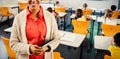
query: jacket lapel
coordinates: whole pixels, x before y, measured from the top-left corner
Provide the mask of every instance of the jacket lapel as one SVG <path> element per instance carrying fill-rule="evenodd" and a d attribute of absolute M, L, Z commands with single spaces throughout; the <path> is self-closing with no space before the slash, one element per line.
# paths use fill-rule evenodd
<path fill-rule="evenodd" d="M 27 41 L 25 28 L 26 26 L 26 8 L 23 12 L 23 15 L 21 16 L 22 20 L 21 18 L 22 22 L 21 27 L 21 32 L 23 33 L 22 38 L 25 43 L 29 43 Z"/>
<path fill-rule="evenodd" d="M 45 39 L 45 42 L 49 40 L 50 36 L 50 29 L 51 31 L 50 27 L 51 27 L 50 21 L 51 23 L 50 19 L 45 10 L 43 10 L 45 22 L 46 22 L 47 31 Z"/>

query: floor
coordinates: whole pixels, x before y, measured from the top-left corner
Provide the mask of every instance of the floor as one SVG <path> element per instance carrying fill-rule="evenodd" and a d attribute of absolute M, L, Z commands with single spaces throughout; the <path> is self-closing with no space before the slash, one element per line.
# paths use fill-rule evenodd
<path fill-rule="evenodd" d="M 72 47 L 60 44 L 56 50 L 53 51 L 59 51 L 60 52 L 62 57 L 65 59 L 105 59 L 103 58 L 105 54 L 109 54 L 109 52 L 107 51 L 100 50 L 96 50 L 94 47 L 94 36 L 97 35 L 98 24 L 95 20 L 94 25 L 93 37 L 91 39 L 89 34 L 87 37 L 82 44 L 82 45 L 77 48 Z M 6 49 L 0 37 L 0 59 L 8 59 L 7 52 L 6 54 Z M 8 22 L 3 22 L 5 23 L 0 24 L 0 36 L 3 36 L 9 38 L 10 37 L 10 33 L 3 32 L 5 31 L 3 30 L 7 28 L 10 26 L 6 23 Z M 71 13 L 68 12 L 67 16 L 66 20 L 67 18 L 66 25 L 66 29 L 64 30 L 71 32 L 72 32 L 73 27 L 72 26 L 71 22 L 69 21 L 71 21 L 70 17 Z M 91 30 L 92 25 L 89 27 L 90 32 L 92 30 L 92 28 Z M 14 18 L 10 19 L 13 20 L 13 19 Z M 82 52 L 82 54 L 79 53 Z M 90 22 L 92 23 L 92 21 Z"/>

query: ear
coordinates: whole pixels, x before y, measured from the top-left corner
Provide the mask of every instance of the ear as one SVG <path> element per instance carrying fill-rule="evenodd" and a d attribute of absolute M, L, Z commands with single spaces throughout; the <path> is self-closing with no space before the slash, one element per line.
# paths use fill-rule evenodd
<path fill-rule="evenodd" d="M 114 37 L 111 42 L 111 45 L 114 45 Z"/>

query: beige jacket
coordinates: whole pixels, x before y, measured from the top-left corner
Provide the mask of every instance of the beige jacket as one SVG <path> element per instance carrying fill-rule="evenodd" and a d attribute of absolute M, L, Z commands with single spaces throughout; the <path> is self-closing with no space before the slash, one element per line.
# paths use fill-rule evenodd
<path fill-rule="evenodd" d="M 29 45 L 26 37 L 25 27 L 26 25 L 26 9 L 17 15 L 16 16 L 14 20 L 13 24 L 12 28 L 13 27 L 11 34 L 10 41 L 10 46 L 17 54 L 17 59 L 29 59 L 30 51 L 29 53 L 29 49 L 30 43 Z M 43 10 L 45 20 L 47 28 L 47 32 L 45 40 L 45 43 L 51 41 L 52 39 L 52 42 L 48 44 L 51 48 L 51 51 L 49 52 L 45 52 L 45 59 L 55 59 L 53 57 L 53 53 L 52 53 L 55 48 L 56 50 L 56 48 L 59 44 L 60 42 L 58 32 L 58 30 L 55 18 L 52 14 L 47 11 Z"/>

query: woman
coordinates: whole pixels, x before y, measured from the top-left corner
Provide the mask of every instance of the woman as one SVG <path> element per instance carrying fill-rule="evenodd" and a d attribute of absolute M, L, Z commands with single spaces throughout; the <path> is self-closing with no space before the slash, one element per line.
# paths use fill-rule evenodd
<path fill-rule="evenodd" d="M 89 16 L 85 15 L 84 16 L 82 10 L 81 9 L 77 9 L 76 12 L 75 20 L 76 19 L 79 21 L 84 21 L 91 20 L 93 19 Z"/>
<path fill-rule="evenodd" d="M 104 16 L 102 17 L 104 25 L 105 24 L 113 25 L 117 25 L 117 24 L 116 20 L 112 19 L 113 12 L 111 11 L 113 10 L 107 9 Z"/>
<path fill-rule="evenodd" d="M 108 50 L 111 52 L 111 56 L 115 59 L 120 59 L 120 32 L 119 32 L 115 34 L 111 43 L 111 45 Z"/>
<path fill-rule="evenodd" d="M 59 38 L 57 25 L 55 19 L 55 18 L 52 14 L 47 11 L 43 10 L 42 6 L 40 6 L 40 0 L 28 0 L 28 4 L 27 8 L 17 15 L 14 20 L 12 33 L 11 32 L 10 44 L 11 48 L 17 53 L 17 59 L 51 59 L 53 58 L 52 53 L 54 49 L 58 46 L 60 41 L 58 40 Z M 44 48 L 43 46 L 44 44 Z M 46 43 L 48 44 L 45 44 Z"/>

